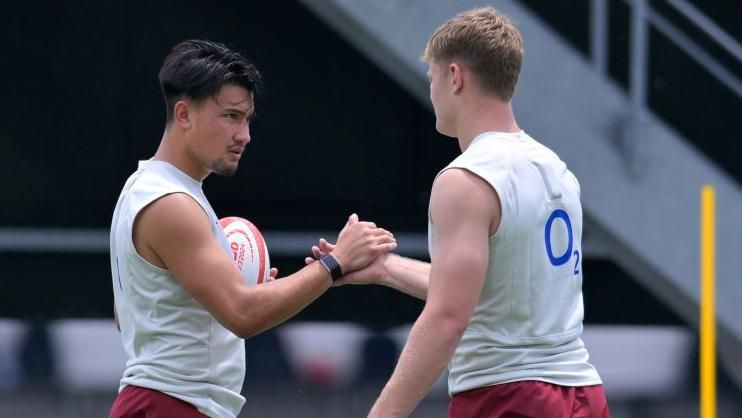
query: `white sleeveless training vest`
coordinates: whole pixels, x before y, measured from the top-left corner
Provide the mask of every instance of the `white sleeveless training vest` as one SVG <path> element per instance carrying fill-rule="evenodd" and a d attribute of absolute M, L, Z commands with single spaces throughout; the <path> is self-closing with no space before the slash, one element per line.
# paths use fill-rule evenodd
<path fill-rule="evenodd" d="M 167 270 L 156 267 L 145 260 L 136 252 L 132 238 L 133 223 L 140 210 L 159 198 L 171 193 L 185 193 L 199 203 L 211 221 L 214 234 L 231 257 L 228 244 L 214 212 L 202 191 L 200 183 L 167 162 L 150 160 L 140 162 L 138 170 L 129 177 L 121 193 L 114 212 L 110 238 L 110 255 L 115 304 L 121 329 L 121 337 L 128 360 L 119 391 L 129 384 L 157 390 L 192 404 L 202 413 L 211 417 L 235 418 L 246 400 L 240 395 L 245 373 L 245 354 L 244 341 L 227 330 L 183 289 Z"/>
<path fill-rule="evenodd" d="M 461 168 L 470 171 L 488 182 L 498 194 L 502 209 L 501 223 L 496 233 L 489 240 L 489 259 L 485 282 L 472 318 L 449 364 L 449 392 L 453 394 L 476 388 L 521 380 L 538 380 L 566 386 L 582 386 L 600 384 L 601 380 L 596 370 L 588 361 L 588 354 L 581 339 L 583 314 L 581 258 L 582 214 L 579 183 L 556 154 L 524 133 L 487 132 L 478 136 L 465 151 L 444 169 Z M 429 223 L 429 248 L 433 259 L 432 247 L 433 233 Z"/>

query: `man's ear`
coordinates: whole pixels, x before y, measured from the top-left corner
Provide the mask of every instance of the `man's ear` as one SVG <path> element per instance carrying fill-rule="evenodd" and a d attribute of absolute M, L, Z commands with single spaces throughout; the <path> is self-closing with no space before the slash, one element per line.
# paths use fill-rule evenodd
<path fill-rule="evenodd" d="M 179 126 L 183 129 L 186 130 L 190 129 L 192 123 L 193 111 L 193 102 L 187 99 L 179 100 L 179 101 L 175 103 L 173 111 L 173 115 L 174 123 Z"/>
<path fill-rule="evenodd" d="M 464 73 L 462 68 L 459 64 L 455 62 L 451 62 L 448 66 L 447 71 L 450 78 L 450 85 L 452 89 L 453 93 L 459 93 L 463 87 L 464 83 Z"/>

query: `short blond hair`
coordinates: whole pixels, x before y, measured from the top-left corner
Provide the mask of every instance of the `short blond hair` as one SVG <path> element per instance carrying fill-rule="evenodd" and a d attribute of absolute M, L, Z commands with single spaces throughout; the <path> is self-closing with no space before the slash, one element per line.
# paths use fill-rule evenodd
<path fill-rule="evenodd" d="M 497 95 L 501 100 L 508 101 L 512 98 L 519 76 L 523 55 L 523 42 L 519 30 L 508 18 L 491 7 L 483 7 L 460 13 L 443 24 L 431 35 L 421 59 L 426 62 L 446 62 L 456 59 L 461 60 L 475 75 L 479 80 L 482 88 Z"/>

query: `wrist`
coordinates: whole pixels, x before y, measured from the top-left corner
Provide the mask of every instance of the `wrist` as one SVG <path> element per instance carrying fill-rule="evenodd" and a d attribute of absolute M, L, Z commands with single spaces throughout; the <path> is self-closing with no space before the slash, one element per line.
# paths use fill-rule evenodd
<path fill-rule="evenodd" d="M 386 257 L 383 262 L 383 267 L 380 272 L 376 280 L 376 284 L 394 287 L 395 283 L 395 276 L 399 275 L 393 271 L 397 268 L 397 261 L 401 257 L 393 253 L 389 253 L 384 257 Z"/>
<path fill-rule="evenodd" d="M 338 280 L 343 276 L 343 271 L 339 260 L 332 253 L 328 253 L 320 256 L 319 262 L 324 269 L 327 270 L 331 277 L 333 282 Z"/>
<path fill-rule="evenodd" d="M 336 248 L 330 252 L 326 253 L 332 255 L 337 262 L 343 274 L 347 274 L 351 272 L 351 269 L 344 253 Z"/>

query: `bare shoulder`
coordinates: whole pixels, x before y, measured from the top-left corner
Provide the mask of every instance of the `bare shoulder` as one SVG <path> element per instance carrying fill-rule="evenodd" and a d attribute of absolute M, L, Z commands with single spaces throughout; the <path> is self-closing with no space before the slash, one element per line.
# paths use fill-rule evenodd
<path fill-rule="evenodd" d="M 163 196 L 151 203 L 139 212 L 134 225 L 134 242 L 138 252 L 147 260 L 160 267 L 166 267 L 164 261 L 170 251 L 176 248 L 183 249 L 190 245 L 196 245 L 212 235 L 208 217 L 200 205 L 190 196 L 184 193 L 174 193 Z"/>
<path fill-rule="evenodd" d="M 140 211 L 138 218 L 139 223 L 146 224 L 155 231 L 175 233 L 182 229 L 209 229 L 209 223 L 208 218 L 202 207 L 190 196 L 184 193 L 173 193 L 164 196 L 156 200 Z"/>
<path fill-rule="evenodd" d="M 488 182 L 470 171 L 459 168 L 450 168 L 441 173 L 434 183 L 431 195 L 430 211 L 434 222 L 449 219 L 463 219 L 488 221 L 492 224 L 490 229 L 494 232 L 499 224 L 501 209 L 498 195 Z"/>
<path fill-rule="evenodd" d="M 499 199 L 495 190 L 483 179 L 477 175 L 467 170 L 459 168 L 450 168 L 441 173 L 434 183 L 431 196 L 431 205 L 463 209 L 468 207 L 499 206 Z"/>

